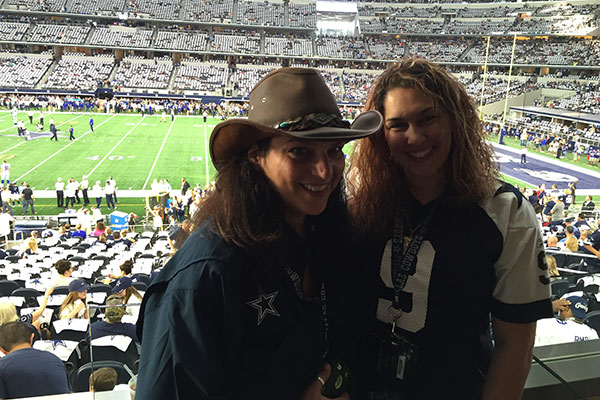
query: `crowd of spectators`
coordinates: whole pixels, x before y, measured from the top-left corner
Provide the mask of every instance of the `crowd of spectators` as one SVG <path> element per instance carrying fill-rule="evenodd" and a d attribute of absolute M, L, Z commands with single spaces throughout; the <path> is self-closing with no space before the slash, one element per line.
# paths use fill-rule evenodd
<path fill-rule="evenodd" d="M 268 26 L 284 26 L 285 18 L 285 7 L 283 3 L 269 2 L 258 2 L 243 0 L 239 0 L 237 3 L 237 22 L 241 24 Z"/>
<path fill-rule="evenodd" d="M 248 97 L 251 90 L 262 77 L 275 68 L 254 68 L 239 66 L 229 75 L 229 81 L 233 84 L 235 89 L 240 97 Z"/>
<path fill-rule="evenodd" d="M 102 27 L 98 26 L 95 29 L 90 40 L 90 44 L 101 46 L 127 47 L 146 48 L 150 47 L 150 45 L 152 34 L 152 30 L 144 29 L 140 28 L 134 29 L 121 30 L 120 27 L 110 28 L 112 27 Z"/>
<path fill-rule="evenodd" d="M 420 41 L 417 39 L 408 42 L 408 56 L 423 58 L 436 62 L 451 62 L 460 61 L 460 57 L 471 43 L 466 40 L 442 39 L 433 39 L 425 41 Z"/>
<path fill-rule="evenodd" d="M 153 1 L 141 0 L 129 0 L 127 3 L 127 11 L 137 17 L 145 16 L 157 19 L 172 20 L 181 19 L 179 17 L 181 6 L 179 2 L 164 0 Z"/>
<path fill-rule="evenodd" d="M 368 36 L 367 39 L 367 43 L 370 53 L 370 58 L 379 60 L 382 59 L 400 59 L 406 55 L 406 39 L 390 37 Z"/>
<path fill-rule="evenodd" d="M 266 36 L 264 43 L 264 54 L 275 55 L 300 56 L 313 56 L 313 51 L 312 40 L 309 38 L 293 37 L 297 35 L 293 35 L 290 37 L 278 37 Z"/>
<path fill-rule="evenodd" d="M 19 56 L 0 56 L 0 76 L 2 77 L 1 86 L 12 88 L 32 88 L 37 84 L 48 69 L 52 63 L 52 59 L 47 57 L 25 57 L 21 55 Z"/>
<path fill-rule="evenodd" d="M 75 24 L 66 25 L 34 24 L 26 40 L 32 42 L 52 43 L 63 44 L 83 44 L 87 37 L 91 27 L 87 25 L 73 25 Z"/>
<path fill-rule="evenodd" d="M 174 82 L 174 88 L 182 90 L 198 90 L 208 92 L 217 92 L 222 90 L 227 84 L 228 70 L 226 66 L 191 63 L 183 62 L 178 69 L 178 72 Z"/>
<path fill-rule="evenodd" d="M 116 15 L 124 10 L 126 0 L 69 0 L 66 5 L 66 12 L 75 14 L 98 15 Z"/>
<path fill-rule="evenodd" d="M 226 22 L 231 21 L 233 14 L 233 0 L 217 0 L 209 1 L 187 0 L 182 0 L 182 6 L 181 15 L 182 19 L 187 21 L 210 22 Z"/>
<path fill-rule="evenodd" d="M 338 37 L 320 36 L 315 39 L 316 48 L 318 56 L 333 58 L 362 59 L 367 59 L 367 53 L 363 39 L 352 37 Z"/>
<path fill-rule="evenodd" d="M 316 4 L 314 3 L 301 4 L 289 3 L 289 7 L 288 11 L 289 15 L 289 27 L 301 27 L 316 28 L 317 23 L 317 19 Z"/>
<path fill-rule="evenodd" d="M 0 21 L 0 41 L 11 41 L 15 42 L 17 41 L 21 41 L 26 32 L 29 27 L 29 23 L 11 22 Z"/>
<path fill-rule="evenodd" d="M 187 30 L 165 31 L 160 30 L 157 34 L 154 44 L 155 47 L 161 49 L 187 50 L 194 51 L 206 51 L 208 43 L 208 32 L 197 30 Z"/>
<path fill-rule="evenodd" d="M 553 39 L 542 39 L 518 40 L 515 47 L 515 63 L 520 64 L 581 65 L 597 65 L 600 60 L 600 40 L 593 40 L 553 38 Z M 512 40 L 491 39 L 488 59 L 488 63 L 510 63 L 512 48 Z M 477 40 L 464 56 L 464 62 L 484 63 L 487 42 L 483 40 Z"/>
<path fill-rule="evenodd" d="M 261 38 L 259 34 L 254 32 L 248 32 L 231 30 L 231 33 L 227 32 L 215 34 L 209 39 L 209 51 L 222 52 L 231 52 L 249 54 L 255 54 L 260 53 L 260 44 Z"/>
<path fill-rule="evenodd" d="M 559 109 L 563 109 L 571 111 L 577 111 L 579 112 L 600 115 L 600 85 L 590 84 L 577 88 L 577 93 L 571 96 L 565 98 L 549 101 L 545 106 Z"/>
<path fill-rule="evenodd" d="M 107 80 L 114 64 L 112 59 L 104 57 L 97 59 L 64 57 L 59 62 L 48 78 L 47 82 L 42 86 L 47 89 L 87 90 L 94 91 L 98 86 L 98 82 L 103 82 Z"/>
<path fill-rule="evenodd" d="M 67 0 L 7 0 L 4 4 L 4 8 L 15 8 L 23 10 L 33 11 L 48 12 L 62 12 L 64 11 Z"/>
<path fill-rule="evenodd" d="M 136 62 L 135 60 L 125 59 L 119 65 L 114 79 L 116 85 L 126 88 L 141 88 L 164 89 L 168 87 L 173 67 L 172 62 Z"/>
<path fill-rule="evenodd" d="M 439 34 L 443 32 L 444 21 L 442 19 L 438 20 L 430 19 L 410 19 L 398 18 L 390 16 L 391 17 L 368 18 L 370 19 L 361 18 L 360 21 L 361 31 L 367 33 L 383 33 L 406 34 L 410 33 L 425 34 Z"/>

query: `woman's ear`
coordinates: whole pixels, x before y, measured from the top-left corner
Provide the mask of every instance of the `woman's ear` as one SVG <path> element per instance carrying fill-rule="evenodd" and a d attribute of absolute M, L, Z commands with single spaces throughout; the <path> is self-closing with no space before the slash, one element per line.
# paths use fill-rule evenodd
<path fill-rule="evenodd" d="M 247 157 L 250 162 L 256 167 L 259 167 L 260 165 L 261 152 L 258 146 L 259 145 L 255 143 L 255 144 L 251 146 L 247 153 Z"/>

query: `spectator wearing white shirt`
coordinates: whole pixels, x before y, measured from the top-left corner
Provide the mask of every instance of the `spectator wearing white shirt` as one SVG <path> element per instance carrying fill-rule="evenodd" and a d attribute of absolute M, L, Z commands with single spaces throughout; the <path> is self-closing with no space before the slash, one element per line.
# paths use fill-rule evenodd
<path fill-rule="evenodd" d="M 93 218 L 88 209 L 84 208 L 82 208 L 76 212 L 76 215 L 78 219 L 78 224 L 81 225 L 81 230 L 82 230 L 89 233 L 93 224 Z"/>
<path fill-rule="evenodd" d="M 96 207 L 92 207 L 92 223 L 95 224 L 99 221 L 103 221 L 103 216 L 101 211 L 100 208 Z"/>
<path fill-rule="evenodd" d="M 539 320 L 537 323 L 535 346 L 545 346 L 555 344 L 577 342 L 591 340 L 599 338 L 596 331 L 582 322 L 586 319 L 588 308 L 588 303 L 583 297 L 575 296 L 570 296 L 563 300 L 558 300 L 553 302 L 553 306 L 559 311 L 559 318 L 551 318 Z"/>
<path fill-rule="evenodd" d="M 11 225 L 14 220 L 13 216 L 9 213 L 5 212 L 4 208 L 0 208 L 0 237 L 8 237 L 11 233 Z"/>

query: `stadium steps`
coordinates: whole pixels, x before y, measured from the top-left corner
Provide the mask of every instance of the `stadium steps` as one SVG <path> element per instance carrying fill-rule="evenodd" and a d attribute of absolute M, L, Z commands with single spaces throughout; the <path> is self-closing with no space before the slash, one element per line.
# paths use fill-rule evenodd
<path fill-rule="evenodd" d="M 47 70 L 42 76 L 35 86 L 34 88 L 37 89 L 42 89 L 44 84 L 46 83 L 49 77 L 54 70 L 57 66 L 60 60 L 59 59 L 55 59 Z"/>
<path fill-rule="evenodd" d="M 238 1 L 233 1 L 232 14 L 232 23 L 239 23 L 238 18 Z"/>
<path fill-rule="evenodd" d="M 474 42 L 470 44 L 460 56 L 458 57 L 457 62 L 462 62 L 465 58 L 471 49 L 475 47 L 476 46 L 476 42 L 474 40 Z"/>
<path fill-rule="evenodd" d="M 112 69 L 107 79 L 109 83 L 112 83 L 115 77 L 120 63 L 119 62 L 115 62 L 113 65 Z"/>
<path fill-rule="evenodd" d="M 169 81 L 168 88 L 168 90 L 172 90 L 174 86 L 176 77 L 177 77 L 179 67 L 178 65 L 174 65 Z"/>
<path fill-rule="evenodd" d="M 89 45 L 94 33 L 96 29 L 96 26 L 92 24 L 92 27 L 91 25 L 87 38 L 86 36 L 86 41 L 85 39 L 84 44 Z"/>

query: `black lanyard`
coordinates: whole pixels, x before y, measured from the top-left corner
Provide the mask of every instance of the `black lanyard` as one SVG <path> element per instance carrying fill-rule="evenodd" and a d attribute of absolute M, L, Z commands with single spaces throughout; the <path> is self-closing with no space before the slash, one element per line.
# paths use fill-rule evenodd
<path fill-rule="evenodd" d="M 328 339 L 329 324 L 327 306 L 327 298 L 325 286 L 324 282 L 321 282 L 321 286 L 319 294 L 317 301 L 321 304 L 321 309 L 323 326 L 324 336 L 325 341 L 329 340 Z M 300 277 L 297 272 L 293 270 L 290 266 L 286 266 L 285 269 L 288 275 L 291 280 L 295 290 L 297 296 L 302 300 L 311 302 L 315 302 L 315 298 L 310 298 L 304 295 L 302 288 L 302 281 Z"/>
<path fill-rule="evenodd" d="M 409 276 L 412 276 L 416 272 L 417 256 L 418 252 L 423 242 L 429 224 L 441 199 L 440 197 L 435 203 L 424 220 L 412 233 L 408 247 L 405 252 L 404 247 L 404 225 L 405 213 L 398 207 L 395 212 L 394 231 L 392 241 L 392 252 L 391 259 L 393 290 L 394 288 L 393 308 L 408 311 L 413 307 L 409 303 L 407 307 L 401 307 L 403 294 L 403 290 L 406 285 Z"/>

